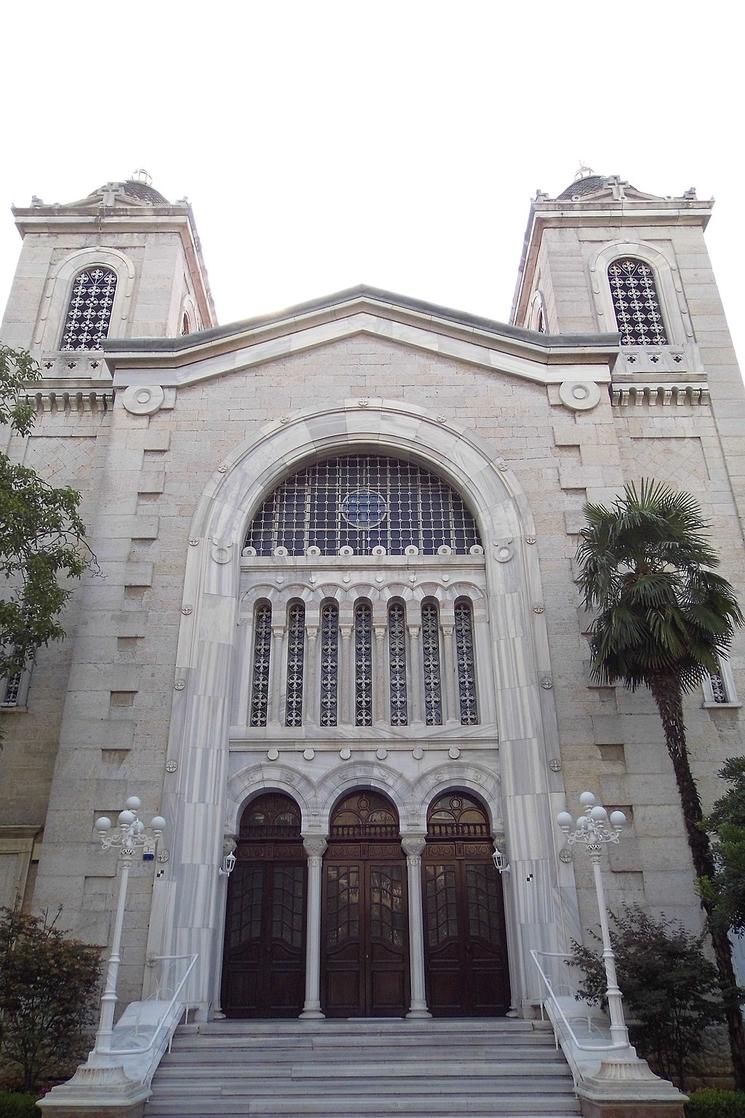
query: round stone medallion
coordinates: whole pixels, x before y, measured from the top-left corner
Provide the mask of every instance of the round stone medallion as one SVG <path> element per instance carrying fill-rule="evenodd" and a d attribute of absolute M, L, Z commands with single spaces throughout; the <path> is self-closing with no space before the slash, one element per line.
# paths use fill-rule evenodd
<path fill-rule="evenodd" d="M 600 400 L 600 388 L 595 382 L 584 382 L 564 381 L 559 388 L 559 396 L 562 403 L 572 410 L 589 410 L 597 406 Z"/>
<path fill-rule="evenodd" d="M 124 408 L 132 414 L 141 415 L 148 415 L 157 412 L 164 402 L 165 394 L 162 386 L 157 385 L 153 386 L 129 386 L 122 395 L 122 401 Z"/>

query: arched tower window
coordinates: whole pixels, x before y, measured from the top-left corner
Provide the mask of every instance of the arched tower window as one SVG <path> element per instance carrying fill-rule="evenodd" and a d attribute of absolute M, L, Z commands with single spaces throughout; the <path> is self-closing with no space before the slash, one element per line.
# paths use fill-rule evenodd
<path fill-rule="evenodd" d="M 329 602 L 323 605 L 321 613 L 321 660 L 320 683 L 320 726 L 328 727 L 337 725 L 338 679 L 338 605 L 334 602 Z"/>
<path fill-rule="evenodd" d="M 425 602 L 421 608 L 422 630 L 423 677 L 423 688 L 425 719 L 426 725 L 442 725 L 441 673 L 439 638 L 439 614 L 437 605 L 433 602 Z"/>
<path fill-rule="evenodd" d="M 191 333 L 191 327 L 189 317 L 187 313 L 184 313 L 182 317 L 182 322 L 181 335 L 183 336 L 187 335 Z"/>
<path fill-rule="evenodd" d="M 305 607 L 303 603 L 297 602 L 290 605 L 288 616 L 287 675 L 285 724 L 289 727 L 296 727 L 302 725 L 303 688 L 305 641 Z"/>
<path fill-rule="evenodd" d="M 455 604 L 455 631 L 460 713 L 460 720 L 462 725 L 476 725 L 479 721 L 476 687 L 472 608 L 469 600 L 461 599 Z"/>
<path fill-rule="evenodd" d="M 394 603 L 389 606 L 388 615 L 390 701 L 390 720 L 392 726 L 406 726 L 408 722 L 406 665 L 406 618 L 404 606 L 399 603 Z"/>
<path fill-rule="evenodd" d="M 372 661 L 372 612 L 370 604 L 362 601 L 355 607 L 354 618 L 355 662 L 355 725 L 360 726 L 371 726 L 373 721 L 373 684 Z"/>
<path fill-rule="evenodd" d="M 85 350 L 99 348 L 103 340 L 108 336 L 118 277 L 113 269 L 102 265 L 92 265 L 78 273 L 73 283 L 72 292 L 66 315 L 61 344 L 61 349 L 72 350 Z"/>
<path fill-rule="evenodd" d="M 658 346 L 667 345 L 668 341 L 658 295 L 654 269 L 645 261 L 631 257 L 623 257 L 612 261 L 608 268 L 608 279 L 621 345 L 628 346 Z"/>
<path fill-rule="evenodd" d="M 256 607 L 254 618 L 254 650 L 250 718 L 251 726 L 261 727 L 266 726 L 268 710 L 269 676 L 272 632 L 271 628 L 272 610 L 269 604 L 263 603 Z"/>
<path fill-rule="evenodd" d="M 449 546 L 454 554 L 467 554 L 472 546 L 481 543 L 475 520 L 458 493 L 439 477 L 413 463 L 379 455 L 345 455 L 318 461 L 289 477 L 263 503 L 250 526 L 245 543 L 260 556 L 270 556 L 278 546 L 285 547 L 290 555 L 303 555 L 309 547 L 318 547 L 322 555 L 336 555 L 341 547 L 351 547 L 355 554 L 369 554 L 374 547 L 383 547 L 389 555 L 403 555 L 406 547 L 416 546 L 422 554 L 436 554 L 440 546 Z"/>

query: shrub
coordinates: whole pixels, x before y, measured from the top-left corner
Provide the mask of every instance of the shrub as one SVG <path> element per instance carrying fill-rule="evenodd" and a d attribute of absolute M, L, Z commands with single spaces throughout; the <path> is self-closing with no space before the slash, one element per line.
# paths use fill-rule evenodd
<path fill-rule="evenodd" d="M 622 915 L 614 916 L 611 940 L 616 959 L 618 979 L 628 1015 L 635 1021 L 634 1041 L 658 1074 L 677 1081 L 684 1090 L 688 1053 L 695 1050 L 705 1028 L 724 1019 L 716 967 L 703 955 L 702 936 L 691 935 L 680 922 L 662 916 L 657 921 L 638 906 L 627 906 Z M 577 995 L 596 1005 L 605 1001 L 606 979 L 602 956 L 587 947 L 573 942 L 573 960 L 569 963 L 585 972 Z"/>
<path fill-rule="evenodd" d="M 0 1092 L 0 1118 L 41 1118 L 41 1111 L 36 1104 L 36 1096 L 28 1093 L 14 1093 Z"/>
<path fill-rule="evenodd" d="M 745 1118 L 745 1093 L 733 1091 L 706 1088 L 696 1091 L 691 1096 L 684 1109 L 686 1118 Z"/>
<path fill-rule="evenodd" d="M 38 917 L 0 908 L 0 1056 L 21 1073 L 25 1092 L 33 1091 L 41 1077 L 66 1068 L 85 1054 L 92 1018 L 92 997 L 99 978 L 99 948 L 68 938 L 46 916 Z"/>

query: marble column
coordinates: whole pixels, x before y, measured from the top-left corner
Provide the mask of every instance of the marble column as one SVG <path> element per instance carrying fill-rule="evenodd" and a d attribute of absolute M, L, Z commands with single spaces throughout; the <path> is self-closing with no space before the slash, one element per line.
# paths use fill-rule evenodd
<path fill-rule="evenodd" d="M 386 675 L 385 666 L 386 657 L 385 652 L 385 640 L 387 633 L 386 625 L 374 625 L 373 691 L 373 719 L 375 723 L 379 723 L 389 721 L 386 717 L 386 706 L 387 690 L 385 684 Z"/>
<path fill-rule="evenodd" d="M 426 1001 L 424 955 L 424 929 L 423 920 L 421 856 L 425 846 L 425 836 L 420 834 L 414 835 L 402 835 L 402 846 L 407 858 L 409 933 L 410 976 L 411 984 L 411 1003 L 407 1018 L 431 1018 Z"/>
<path fill-rule="evenodd" d="M 442 624 L 442 648 L 441 679 L 445 709 L 445 722 L 455 722 L 460 723 L 460 714 L 457 684 L 456 658 L 454 644 L 454 627 L 449 624 Z"/>
<path fill-rule="evenodd" d="M 284 625 L 272 625 L 272 640 L 270 660 L 270 681 L 268 711 L 268 721 L 273 724 L 284 724 L 284 717 L 285 713 L 282 701 L 285 690 L 286 660 L 286 630 Z"/>
<path fill-rule="evenodd" d="M 317 624 L 306 624 L 305 628 L 306 636 L 306 661 L 304 670 L 303 695 L 304 725 L 320 726 L 320 681 L 319 662 L 320 630 Z"/>
<path fill-rule="evenodd" d="M 355 671 L 353 641 L 353 627 L 343 624 L 340 628 L 340 648 L 338 666 L 338 688 L 337 692 L 338 724 L 343 725 L 354 725 L 354 707 Z"/>
<path fill-rule="evenodd" d="M 410 664 L 411 698 L 410 702 L 412 723 L 424 722 L 424 715 L 422 699 L 422 687 L 423 665 L 420 638 L 421 626 L 409 624 L 408 629 L 410 640 Z"/>
<path fill-rule="evenodd" d="M 300 1015 L 300 1019 L 319 1019 L 325 1016 L 321 1010 L 320 995 L 321 904 L 323 855 L 327 846 L 327 840 L 323 835 L 303 836 L 303 843 L 307 855 L 308 871 L 307 893 L 305 1001 L 303 1010 Z"/>

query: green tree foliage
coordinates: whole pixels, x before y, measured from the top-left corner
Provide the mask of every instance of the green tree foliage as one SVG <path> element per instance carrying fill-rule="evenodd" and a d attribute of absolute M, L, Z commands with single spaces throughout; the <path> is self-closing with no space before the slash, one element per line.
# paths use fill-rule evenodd
<path fill-rule="evenodd" d="M 8 1063 L 17 1067 L 22 1077 L 24 1091 L 34 1091 L 41 1077 L 66 1071 L 85 1054 L 93 1021 L 94 995 L 99 977 L 99 948 L 68 938 L 46 916 L 38 917 L 0 908 L 0 1054 Z"/>
<path fill-rule="evenodd" d="M 91 562 L 91 554 L 85 542 L 85 529 L 78 512 L 80 496 L 73 488 L 53 488 L 31 469 L 12 462 L 7 453 L 0 452 L 0 576 L 0 677 L 14 676 L 34 660 L 38 648 L 65 636 L 58 617 L 72 591 L 63 582 L 70 578 L 79 578 Z M 0 422 L 18 435 L 27 435 L 33 426 L 35 407 L 25 402 L 25 389 L 42 379 L 39 367 L 28 353 L 13 350 L 0 343 Z"/>
<path fill-rule="evenodd" d="M 684 1107 L 685 1118 L 745 1118 L 745 1093 L 718 1089 L 705 1088 L 694 1092 Z"/>
<path fill-rule="evenodd" d="M 685 1090 L 687 1053 L 694 1051 L 706 1026 L 724 1021 L 725 1013 L 720 997 L 717 968 L 703 955 L 702 936 L 696 937 L 687 932 L 681 923 L 662 916 L 656 920 L 638 906 L 627 906 L 621 915 L 614 915 L 611 941 L 616 957 L 618 977 L 632 1029 L 633 1041 L 658 1074 L 673 1079 Z M 581 967 L 583 978 L 577 995 L 595 1005 L 605 1001 L 606 977 L 602 955 L 583 945 L 573 943 L 573 958 L 569 965 Z M 600 943 L 599 937 L 590 931 L 591 936 Z"/>
<path fill-rule="evenodd" d="M 701 802 L 691 770 L 684 723 L 683 694 L 698 686 L 706 674 L 718 670 L 718 657 L 727 653 L 735 628 L 744 621 L 731 585 L 714 570 L 719 560 L 706 535 L 708 527 L 693 496 L 644 479 L 638 488 L 629 484 L 611 508 L 587 503 L 577 556 L 580 573 L 577 580 L 586 608 L 595 614 L 590 631 L 592 674 L 596 680 L 629 688 L 648 687 L 657 705 L 678 787 L 688 843 L 697 878 L 713 880 L 716 870 L 710 840 L 704 828 Z M 714 902 L 703 891 L 701 900 L 707 915 L 726 1015 L 737 1088 L 745 1089 L 745 1027 L 740 1009 L 729 938 L 716 917 Z"/>
<path fill-rule="evenodd" d="M 714 837 L 715 871 L 713 879 L 706 878 L 701 881 L 702 894 L 710 899 L 715 908 L 716 916 L 724 928 L 741 933 L 745 932 L 745 757 L 729 758 L 718 775 L 732 785 L 716 803 L 706 822 L 707 829 Z"/>

